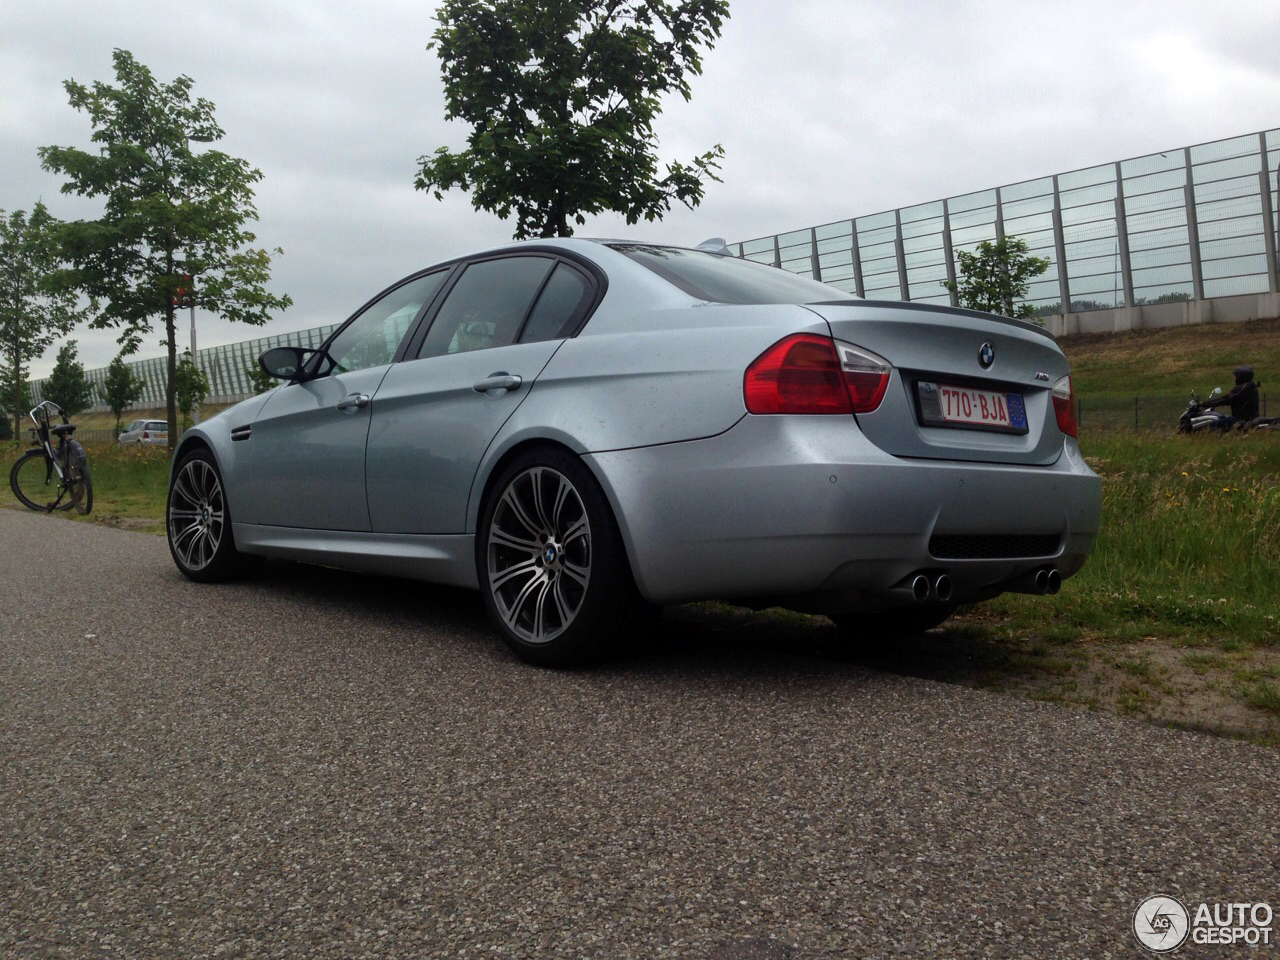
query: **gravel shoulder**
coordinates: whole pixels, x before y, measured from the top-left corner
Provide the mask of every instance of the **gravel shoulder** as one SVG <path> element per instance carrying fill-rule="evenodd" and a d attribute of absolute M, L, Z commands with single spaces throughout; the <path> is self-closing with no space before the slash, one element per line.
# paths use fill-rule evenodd
<path fill-rule="evenodd" d="M 0 957 L 638 957 L 711 958 L 1142 956 L 1130 930 L 1134 907 L 1150 893 L 1174 894 L 1189 902 L 1276 900 L 1280 887 L 1279 755 L 1267 748 L 905 676 L 827 656 L 782 628 L 744 630 L 730 619 L 665 618 L 655 647 L 594 671 L 544 672 L 514 662 L 489 634 L 476 595 L 289 564 L 270 564 L 259 581 L 203 588 L 178 577 L 161 538 L 0 509 L 0 875 Z M 1196 956 L 1249 957 L 1248 948 L 1196 948 Z"/>

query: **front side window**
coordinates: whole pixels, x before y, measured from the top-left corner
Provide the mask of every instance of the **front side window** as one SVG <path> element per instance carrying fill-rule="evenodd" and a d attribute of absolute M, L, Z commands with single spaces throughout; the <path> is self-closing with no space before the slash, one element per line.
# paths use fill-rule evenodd
<path fill-rule="evenodd" d="M 448 275 L 447 269 L 415 278 L 395 288 L 366 308 L 337 334 L 327 347 L 327 353 L 335 365 L 330 373 L 344 373 L 384 365 L 391 362 L 401 341 L 418 313 L 440 288 Z"/>
<path fill-rule="evenodd" d="M 471 263 L 448 294 L 432 324 L 418 356 L 424 358 L 498 347 L 514 343 L 532 303 L 556 262 L 551 258 L 536 256 L 517 256 Z"/>

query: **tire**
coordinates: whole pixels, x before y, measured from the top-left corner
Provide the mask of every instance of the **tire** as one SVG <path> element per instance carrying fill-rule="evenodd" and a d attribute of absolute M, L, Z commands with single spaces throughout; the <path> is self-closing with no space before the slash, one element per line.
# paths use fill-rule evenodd
<path fill-rule="evenodd" d="M 851 637 L 859 640 L 888 639 L 898 639 L 918 635 L 945 622 L 957 609 L 957 604 L 925 604 L 874 613 L 842 614 L 829 617 Z"/>
<path fill-rule="evenodd" d="M 211 452 L 197 448 L 182 459 L 173 473 L 166 508 L 166 534 L 172 557 L 182 575 L 196 582 L 220 582 L 251 574 L 261 565 L 262 558 L 243 554 L 236 549 L 230 512 L 226 500 L 220 474 Z"/>
<path fill-rule="evenodd" d="M 499 476 L 484 507 L 477 539 L 477 570 L 486 609 L 505 642 L 523 660 L 537 665 L 558 667 L 576 665 L 602 657 L 645 607 L 637 591 L 615 518 L 595 478 L 576 456 L 558 448 L 535 449 L 516 458 Z"/>
<path fill-rule="evenodd" d="M 69 440 L 65 468 L 67 472 L 67 493 L 71 503 L 59 507 L 64 509 L 73 505 L 79 514 L 86 515 L 92 511 L 93 496 L 91 475 L 83 448 L 77 441 Z"/>
<path fill-rule="evenodd" d="M 42 449 L 37 448 L 26 451 L 12 466 L 9 479 L 11 489 L 15 496 L 22 504 L 30 509 L 42 512 L 50 512 L 51 506 L 57 492 L 57 475 L 49 473 L 48 459 Z"/>

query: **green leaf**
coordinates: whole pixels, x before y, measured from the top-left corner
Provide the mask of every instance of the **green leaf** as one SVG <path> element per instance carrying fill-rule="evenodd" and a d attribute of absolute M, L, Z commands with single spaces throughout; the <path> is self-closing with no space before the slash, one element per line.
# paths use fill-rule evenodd
<path fill-rule="evenodd" d="M 415 187 L 440 199 L 448 189 L 470 190 L 473 208 L 516 219 L 515 238 L 572 235 L 571 222 L 581 224 L 589 214 L 620 212 L 630 223 L 661 218 L 675 199 L 692 208 L 701 202 L 705 181 L 714 179 L 723 150 L 717 146 L 686 165 L 670 163 L 666 177 L 659 176 L 654 127 L 663 93 L 676 92 L 687 100 L 692 96 L 687 77 L 701 72 L 701 49 L 712 49 L 728 13 L 728 0 L 558 0 L 443 0 L 430 46 L 441 60 L 448 119 L 460 119 L 472 127 L 465 150 L 442 148 L 420 158 Z"/>

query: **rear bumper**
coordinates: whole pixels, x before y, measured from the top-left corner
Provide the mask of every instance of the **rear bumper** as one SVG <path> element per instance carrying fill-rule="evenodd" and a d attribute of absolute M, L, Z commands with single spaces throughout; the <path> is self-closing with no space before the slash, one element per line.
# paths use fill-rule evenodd
<path fill-rule="evenodd" d="M 952 579 L 955 601 L 980 599 L 1001 593 L 1009 580 L 1049 565 L 1066 578 L 1081 569 L 1096 534 L 1100 509 L 1100 482 L 1081 457 L 1074 441 L 1066 440 L 1061 457 L 1048 467 L 897 458 L 870 443 L 851 420 L 840 417 L 746 417 L 726 433 L 706 440 L 587 455 L 614 507 L 641 593 L 655 604 L 773 596 L 809 609 L 882 609 L 911 601 L 894 588 L 918 571 L 944 572 Z M 936 557 L 929 547 L 934 536 L 950 537 L 944 550 Z M 1013 544 L 1018 556 L 1000 556 L 1001 544 Z"/>

